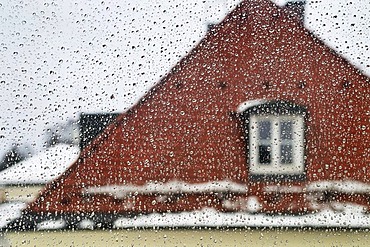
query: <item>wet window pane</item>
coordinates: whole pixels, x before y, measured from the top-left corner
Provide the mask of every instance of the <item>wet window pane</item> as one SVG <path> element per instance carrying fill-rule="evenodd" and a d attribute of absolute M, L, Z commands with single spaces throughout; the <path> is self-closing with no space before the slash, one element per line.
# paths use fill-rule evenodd
<path fill-rule="evenodd" d="M 271 146 L 261 145 L 259 147 L 259 163 L 262 164 L 270 164 L 271 162 Z"/>
<path fill-rule="evenodd" d="M 291 140 L 293 136 L 293 125 L 291 121 L 284 121 L 280 122 L 280 136 L 282 140 Z"/>
<path fill-rule="evenodd" d="M 259 138 L 263 140 L 269 140 L 271 137 L 271 122 L 269 121 L 260 121 L 258 124 L 259 134 Z"/>
<path fill-rule="evenodd" d="M 293 149 L 292 145 L 282 145 L 280 146 L 281 150 L 280 155 L 280 159 L 282 164 L 291 164 L 293 161 Z"/>
<path fill-rule="evenodd" d="M 150 1 L 116 0 L 84 1 L 6 0 L 0 2 L 0 246 L 291 246 L 369 246 L 370 212 L 370 61 L 370 0 L 305 0 L 160 0 Z"/>

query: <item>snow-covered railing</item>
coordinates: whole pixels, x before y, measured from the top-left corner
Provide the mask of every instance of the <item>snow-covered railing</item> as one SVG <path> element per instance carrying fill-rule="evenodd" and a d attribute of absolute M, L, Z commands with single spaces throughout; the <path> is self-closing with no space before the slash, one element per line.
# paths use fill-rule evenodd
<path fill-rule="evenodd" d="M 246 193 L 248 189 L 246 185 L 237 183 L 227 180 L 223 180 L 221 181 L 215 181 L 204 183 L 187 183 L 180 181 L 171 181 L 166 183 L 152 182 L 146 184 L 141 186 L 127 184 L 125 185 L 111 185 L 91 187 L 84 189 L 83 193 L 88 194 L 108 194 L 114 196 L 118 198 L 122 198 L 128 195 L 137 194 L 146 194 L 159 193 L 163 194 L 178 193 L 207 193 L 211 192 L 216 193 L 228 192 L 235 193 Z"/>
<path fill-rule="evenodd" d="M 267 192 L 271 192 L 288 193 L 300 193 L 305 191 L 304 187 L 302 186 L 286 186 L 272 185 L 268 185 L 264 187 L 264 191 Z"/>
<path fill-rule="evenodd" d="M 309 191 L 333 191 L 345 193 L 359 193 L 361 194 L 370 193 L 370 184 L 358 181 L 350 180 L 335 180 L 331 181 L 319 181 L 310 183 L 306 186 L 306 190 Z"/>
<path fill-rule="evenodd" d="M 137 194 L 146 194 L 159 193 L 163 194 L 176 193 L 207 193 L 211 192 L 218 193 L 216 192 L 223 193 L 227 192 L 236 193 L 245 193 L 249 190 L 246 185 L 233 182 L 229 180 L 223 180 L 219 181 L 214 181 L 203 183 L 188 183 L 180 181 L 171 181 L 166 183 L 154 182 L 150 182 L 142 186 L 129 184 L 123 185 L 108 185 L 91 187 L 84 189 L 83 193 L 88 194 L 109 194 L 118 198 L 124 197 L 128 195 Z M 341 181 L 337 180 L 332 181 L 319 181 L 300 186 L 290 186 L 268 185 L 263 188 L 265 192 L 299 193 L 304 192 L 312 192 L 333 191 L 345 193 L 362 193 L 360 194 L 370 193 L 370 184 L 358 181 L 346 180 Z"/>
<path fill-rule="evenodd" d="M 314 192 L 333 191 L 341 193 L 350 193 L 363 194 L 370 193 L 370 184 L 358 181 L 350 180 L 336 180 L 330 181 L 326 180 L 324 181 L 318 181 L 309 183 L 305 185 L 296 186 L 296 185 L 289 186 L 285 185 L 268 185 L 264 187 L 264 191 L 267 192 L 293 193 L 310 192 Z"/>

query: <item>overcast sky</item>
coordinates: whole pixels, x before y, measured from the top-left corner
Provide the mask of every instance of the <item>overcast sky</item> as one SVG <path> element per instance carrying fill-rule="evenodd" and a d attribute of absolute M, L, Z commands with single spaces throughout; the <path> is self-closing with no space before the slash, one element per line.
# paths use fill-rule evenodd
<path fill-rule="evenodd" d="M 205 34 L 207 22 L 219 22 L 228 11 L 240 1 L 224 0 L 208 0 L 204 1 L 192 0 L 170 0 L 132 1 L 128 0 L 110 1 L 78 1 L 66 0 L 57 2 L 36 0 L 23 1 L 5 0 L 0 5 L 0 84 L 1 88 L 0 105 L 0 155 L 14 143 L 28 143 L 33 151 L 39 151 L 43 145 L 45 130 L 54 124 L 77 118 L 80 112 L 123 112 L 131 106 L 187 53 L 194 47 Z M 317 34 L 328 44 L 347 58 L 355 65 L 370 76 L 370 2 L 366 0 L 324 0 L 308 2 L 306 9 L 306 26 Z M 285 1 L 277 0 L 281 6 Z"/>

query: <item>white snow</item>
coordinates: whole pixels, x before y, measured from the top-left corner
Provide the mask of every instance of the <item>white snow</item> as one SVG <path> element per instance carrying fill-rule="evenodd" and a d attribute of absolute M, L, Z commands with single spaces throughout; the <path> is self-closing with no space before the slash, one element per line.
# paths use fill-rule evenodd
<path fill-rule="evenodd" d="M 215 181 L 204 183 L 199 183 L 193 184 L 180 181 L 171 181 L 166 183 L 162 183 L 150 182 L 142 186 L 130 185 L 111 185 L 96 187 L 90 187 L 85 189 L 84 193 L 89 194 L 109 194 L 118 198 L 122 198 L 130 194 L 142 194 L 159 193 L 163 194 L 174 193 L 191 193 L 222 192 L 247 193 L 247 186 L 243 184 L 239 184 L 228 180 L 223 180 L 221 181 Z"/>
<path fill-rule="evenodd" d="M 38 224 L 37 227 L 38 230 L 49 230 L 62 229 L 66 226 L 66 222 L 62 219 L 58 219 L 60 220 L 50 220 L 44 221 Z"/>
<path fill-rule="evenodd" d="M 174 193 L 196 193 L 223 192 L 246 193 L 248 189 L 247 185 L 233 182 L 229 180 L 223 180 L 221 181 L 212 181 L 205 183 L 196 183 L 192 184 L 181 181 L 171 181 L 166 183 L 150 182 L 144 185 L 140 186 L 130 184 L 122 185 L 111 185 L 91 187 L 85 189 L 82 193 L 91 194 L 108 194 L 120 198 L 124 197 L 131 194 L 142 194 L 159 193 L 163 194 Z M 342 181 L 336 180 L 331 181 L 327 180 L 320 181 L 299 185 L 294 185 L 290 186 L 282 185 L 268 185 L 263 188 L 265 192 L 297 193 L 320 191 L 334 191 L 346 193 L 356 193 L 363 194 L 370 193 L 370 184 L 353 180 L 346 180 Z"/>
<path fill-rule="evenodd" d="M 67 145 L 69 144 L 61 144 L 50 148 L 39 154 L 21 162 L 7 169 L 0 172 L 0 185 L 13 184 L 44 184 L 48 182 L 53 180 L 59 176 L 78 158 L 79 151 L 78 147 Z"/>
<path fill-rule="evenodd" d="M 287 215 L 274 215 L 256 214 L 244 212 L 230 213 L 223 213 L 210 208 L 204 208 L 203 210 L 177 213 L 164 213 L 160 214 L 156 213 L 138 216 L 132 218 L 124 217 L 117 219 L 114 223 L 114 228 L 152 227 L 339 227 L 352 228 L 370 228 L 370 214 L 364 213 L 365 208 L 361 206 L 349 203 L 336 203 L 337 205 L 333 208 L 329 207 L 319 212 L 299 216 Z M 0 228 L 2 228 L 15 219 L 21 216 L 21 211 L 26 207 L 26 203 L 9 203 L 0 205 Z M 67 223 L 61 219 L 59 220 L 49 220 L 41 222 L 37 226 L 37 230 L 63 229 Z M 79 229 L 93 229 L 95 224 L 92 220 L 84 219 L 79 224 Z"/>
<path fill-rule="evenodd" d="M 114 223 L 114 227 L 119 228 L 144 227 L 247 227 L 245 226 L 254 227 L 341 227 L 366 228 L 370 228 L 370 214 L 364 214 L 364 208 L 361 206 L 347 203 L 342 205 L 343 211 L 338 212 L 328 208 L 320 212 L 300 216 L 282 215 L 276 215 L 254 214 L 242 212 L 236 213 L 224 213 L 208 208 L 198 211 L 175 213 L 152 214 L 139 216 L 132 218 L 119 218 Z"/>
<path fill-rule="evenodd" d="M 254 213 L 259 212 L 262 208 L 261 202 L 260 202 L 258 197 L 256 196 L 250 196 L 247 198 L 246 205 L 248 212 L 250 212 Z"/>
<path fill-rule="evenodd" d="M 240 104 L 237 108 L 237 112 L 240 113 L 252 107 L 263 104 L 267 103 L 268 101 L 264 99 L 254 99 L 256 100 L 252 100 L 246 101 Z"/>
<path fill-rule="evenodd" d="M 26 208 L 27 204 L 23 202 L 13 202 L 11 203 L 6 203 L 0 204 L 0 228 L 4 228 L 7 224 L 21 216 L 21 211 Z"/>
<path fill-rule="evenodd" d="M 78 225 L 79 229 L 86 229 L 93 230 L 95 225 L 94 221 L 89 219 L 84 219 L 80 221 Z"/>
<path fill-rule="evenodd" d="M 370 193 L 370 184 L 364 183 L 359 181 L 349 180 L 335 180 L 331 181 L 325 180 L 327 181 L 321 181 L 313 182 L 307 185 L 306 187 L 307 191 L 329 191 L 327 190 L 347 193 Z"/>
<path fill-rule="evenodd" d="M 304 191 L 304 187 L 302 186 L 288 186 L 272 185 L 268 185 L 264 187 L 264 191 L 267 192 L 274 192 L 291 193 L 299 193 Z"/>
<path fill-rule="evenodd" d="M 345 193 L 354 193 L 363 194 L 370 193 L 370 184 L 365 183 L 360 181 L 352 180 L 320 180 L 322 181 L 311 182 L 301 186 L 295 186 L 273 185 L 269 185 L 264 187 L 264 192 L 275 192 L 292 193 L 311 192 L 333 191 Z"/>

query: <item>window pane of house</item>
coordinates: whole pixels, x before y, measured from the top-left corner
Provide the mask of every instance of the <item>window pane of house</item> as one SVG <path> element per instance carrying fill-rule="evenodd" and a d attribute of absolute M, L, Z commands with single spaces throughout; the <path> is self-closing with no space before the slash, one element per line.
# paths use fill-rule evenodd
<path fill-rule="evenodd" d="M 280 160 L 282 164 L 292 164 L 293 162 L 293 149 L 292 145 L 281 145 L 280 154 Z"/>
<path fill-rule="evenodd" d="M 259 135 L 259 139 L 265 140 L 269 140 L 271 137 L 271 122 L 269 121 L 261 121 L 258 123 Z"/>
<path fill-rule="evenodd" d="M 293 129 L 293 125 L 291 121 L 282 121 L 280 124 L 280 136 L 282 140 L 289 140 L 293 139 L 292 136 Z"/>
<path fill-rule="evenodd" d="M 260 145 L 259 148 L 259 163 L 262 164 L 270 164 L 271 162 L 271 146 L 269 145 Z"/>

